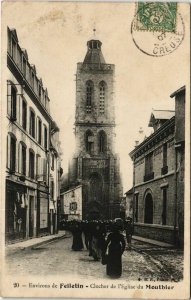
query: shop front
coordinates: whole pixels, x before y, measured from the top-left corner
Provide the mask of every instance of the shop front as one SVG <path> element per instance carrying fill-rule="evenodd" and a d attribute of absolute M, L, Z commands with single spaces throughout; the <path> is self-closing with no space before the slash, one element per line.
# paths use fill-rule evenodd
<path fill-rule="evenodd" d="M 37 234 L 38 236 L 45 235 L 49 233 L 49 196 L 48 192 L 38 190 L 37 195 Z"/>
<path fill-rule="evenodd" d="M 20 183 L 15 182 L 10 180 L 6 180 L 6 191 L 5 212 L 5 233 L 6 241 L 7 243 L 18 240 L 22 240 L 26 238 L 27 230 L 26 225 L 27 219 L 27 189 L 25 185 Z"/>

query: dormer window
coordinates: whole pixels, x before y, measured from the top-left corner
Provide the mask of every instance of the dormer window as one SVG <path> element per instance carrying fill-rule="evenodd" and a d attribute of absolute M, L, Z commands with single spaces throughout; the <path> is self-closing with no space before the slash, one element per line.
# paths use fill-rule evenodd
<path fill-rule="evenodd" d="M 41 92 L 42 90 L 40 84 L 39 87 L 39 91 L 38 89 L 39 93 L 39 98 L 41 101 Z"/>
<path fill-rule="evenodd" d="M 14 39 L 12 37 L 11 50 L 11 55 L 14 60 L 16 60 L 16 43 Z"/>
<path fill-rule="evenodd" d="M 31 76 L 31 84 L 34 89 L 34 73 L 32 71 Z"/>
<path fill-rule="evenodd" d="M 26 60 L 23 56 L 22 66 L 22 70 L 25 77 L 26 75 Z"/>

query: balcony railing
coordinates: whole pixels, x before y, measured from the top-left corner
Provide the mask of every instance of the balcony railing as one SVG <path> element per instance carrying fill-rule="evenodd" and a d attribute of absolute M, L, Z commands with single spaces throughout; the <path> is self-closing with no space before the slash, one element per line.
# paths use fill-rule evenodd
<path fill-rule="evenodd" d="M 95 63 L 87 64 L 89 63 L 87 63 L 83 63 L 81 67 L 84 70 L 88 70 L 86 71 L 93 70 L 102 70 L 106 71 L 113 70 L 113 68 L 114 68 L 112 64 Z"/>
<path fill-rule="evenodd" d="M 168 166 L 163 166 L 161 169 L 161 175 L 164 175 L 168 173 Z"/>
<path fill-rule="evenodd" d="M 154 172 L 152 172 L 150 173 L 145 175 L 144 178 L 144 182 L 154 179 Z"/>

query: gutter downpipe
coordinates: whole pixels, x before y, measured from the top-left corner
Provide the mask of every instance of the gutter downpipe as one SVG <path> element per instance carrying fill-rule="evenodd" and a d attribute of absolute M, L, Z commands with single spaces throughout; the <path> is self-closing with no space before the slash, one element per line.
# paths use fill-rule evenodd
<path fill-rule="evenodd" d="M 133 227 L 133 233 L 134 231 L 134 223 L 135 219 L 134 221 L 135 209 L 135 193 L 134 195 L 135 191 L 135 160 L 133 156 L 133 219 L 132 217 L 133 221 L 132 219 Z"/>
<path fill-rule="evenodd" d="M 175 187 L 174 192 L 174 245 L 176 248 L 178 243 L 177 236 L 177 147 L 175 144 L 175 165 L 174 182 Z"/>

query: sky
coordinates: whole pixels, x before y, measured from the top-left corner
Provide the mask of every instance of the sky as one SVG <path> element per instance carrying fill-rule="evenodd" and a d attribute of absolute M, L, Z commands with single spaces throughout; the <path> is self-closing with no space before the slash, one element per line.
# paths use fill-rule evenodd
<path fill-rule="evenodd" d="M 120 157 L 120 166 L 124 191 L 125 192 L 132 187 L 133 170 L 129 152 L 134 149 L 135 140 L 139 139 L 138 131 L 141 126 L 146 137 L 152 132 L 152 128 L 147 128 L 152 109 L 174 109 L 174 100 L 170 98 L 171 94 L 186 83 L 189 70 L 189 46 L 187 27 L 185 27 L 185 34 L 183 42 L 178 49 L 169 55 L 158 57 L 152 57 L 145 54 L 136 47 L 131 36 L 131 26 L 135 13 L 136 7 L 135 3 L 106 3 L 54 2 L 16 2 L 3 2 L 2 8 L 3 20 L 2 30 L 6 35 L 6 27 L 15 28 L 17 32 L 20 47 L 27 49 L 30 64 L 35 64 L 38 77 L 42 78 L 44 87 L 47 87 L 50 100 L 50 108 L 51 114 L 60 128 L 60 138 L 63 152 L 62 161 L 62 167 L 66 173 L 68 161 L 75 149 L 74 129 L 75 113 L 75 78 L 77 63 L 83 61 L 87 50 L 86 42 L 93 37 L 93 28 L 96 27 L 96 38 L 102 42 L 102 50 L 106 63 L 115 64 L 115 93 L 116 125 L 116 151 Z M 187 24 L 188 16 L 185 11 L 186 4 L 179 4 L 178 10 Z"/>

